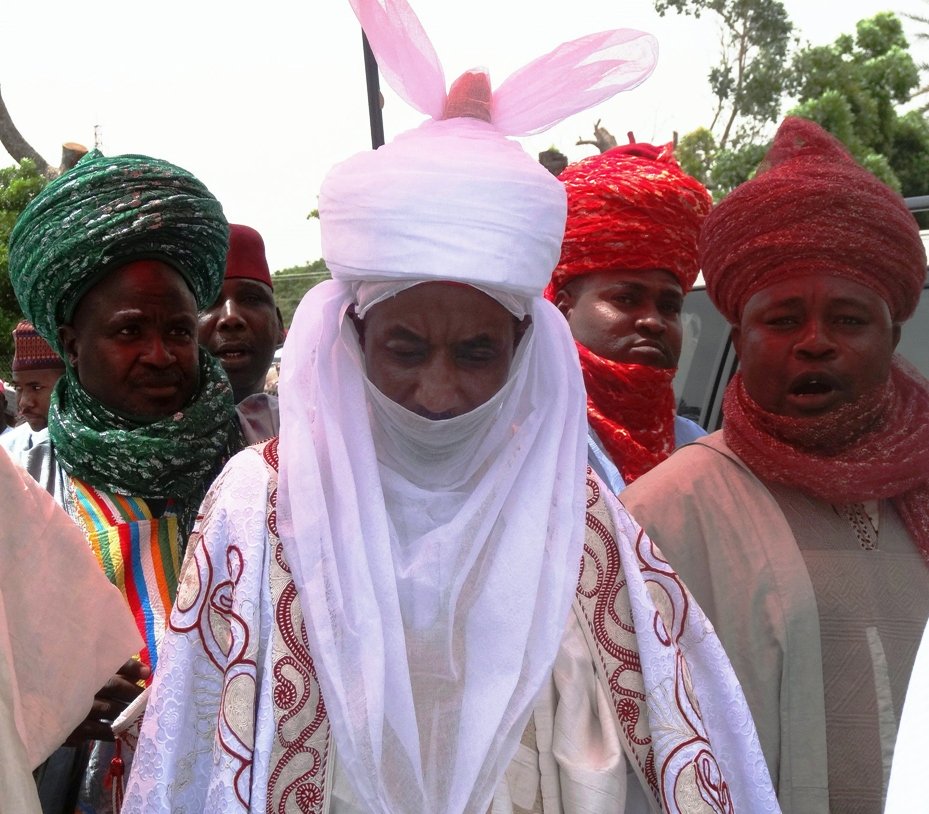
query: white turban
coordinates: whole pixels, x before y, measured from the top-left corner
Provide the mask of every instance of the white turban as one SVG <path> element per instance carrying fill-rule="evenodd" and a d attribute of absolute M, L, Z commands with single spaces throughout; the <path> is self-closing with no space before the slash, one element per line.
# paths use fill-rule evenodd
<path fill-rule="evenodd" d="M 540 295 L 558 261 L 566 216 L 566 196 L 562 184 L 516 142 L 503 137 L 492 124 L 469 117 L 440 121 L 431 120 L 377 150 L 359 154 L 336 166 L 324 180 L 319 203 L 324 258 L 334 278 L 350 281 L 427 280 L 457 281 L 528 297 Z"/>

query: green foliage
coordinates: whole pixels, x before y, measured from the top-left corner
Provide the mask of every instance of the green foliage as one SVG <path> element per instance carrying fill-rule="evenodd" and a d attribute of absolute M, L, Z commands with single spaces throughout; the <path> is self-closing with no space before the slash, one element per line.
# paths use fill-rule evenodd
<path fill-rule="evenodd" d="M 285 327 L 289 328 L 295 311 L 305 293 L 318 283 L 331 278 L 331 276 L 322 258 L 305 265 L 292 267 L 275 272 L 273 276 L 273 283 L 276 302 L 283 315 Z"/>
<path fill-rule="evenodd" d="M 919 84 L 919 69 L 910 53 L 900 20 L 891 12 L 883 12 L 857 23 L 855 36 L 844 35 L 828 46 L 808 46 L 795 54 L 785 88 L 800 103 L 790 112 L 817 122 L 843 142 L 857 160 L 890 186 L 906 195 L 926 194 L 929 183 L 929 127 L 921 114 L 915 111 L 902 116 L 897 111 L 898 106 L 907 102 Z"/>
<path fill-rule="evenodd" d="M 710 130 L 706 128 L 699 128 L 680 138 L 675 150 L 675 155 L 684 171 L 694 177 L 706 186 L 710 183 L 710 170 L 718 148 L 715 138 Z"/>
<path fill-rule="evenodd" d="M 779 79 L 778 98 L 796 100 L 790 114 L 813 120 L 840 139 L 860 163 L 893 188 L 908 196 L 929 194 L 929 124 L 921 110 L 898 114 L 898 107 L 908 101 L 919 84 L 919 69 L 912 57 L 899 19 L 888 11 L 858 22 L 854 35 L 844 34 L 829 45 L 807 46 L 797 51 Z M 710 126 L 686 134 L 678 144 L 677 156 L 686 170 L 705 183 L 717 200 L 737 185 L 750 178 L 769 145 L 743 126 L 739 136 L 727 142 L 715 136 Z M 673 8 L 688 13 L 710 10 L 722 15 L 721 7 L 738 4 L 725 0 L 656 0 L 656 9 Z M 777 106 L 756 107 L 749 112 L 759 123 L 766 114 L 768 131 L 778 121 Z M 719 88 L 711 75 L 711 87 Z"/>
<path fill-rule="evenodd" d="M 723 47 L 719 63 L 709 72 L 709 84 L 717 100 L 717 107 L 709 130 L 715 133 L 719 148 L 738 150 L 743 144 L 753 141 L 766 123 L 777 118 L 780 112 L 783 84 L 787 67 L 787 58 L 792 39 L 793 26 L 781 0 L 655 0 L 655 8 L 662 16 L 670 9 L 699 18 L 704 11 L 714 13 L 721 24 Z"/>
<path fill-rule="evenodd" d="M 899 180 L 901 192 L 906 196 L 913 196 L 929 194 L 929 124 L 923 112 L 913 110 L 897 119 L 892 150 L 894 172 Z"/>
<path fill-rule="evenodd" d="M 739 147 L 731 149 L 720 149 L 710 131 L 705 128 L 700 128 L 682 137 L 678 143 L 675 154 L 684 170 L 699 180 L 710 190 L 717 201 L 736 186 L 752 177 L 767 148 L 767 143 L 744 143 Z"/>
<path fill-rule="evenodd" d="M 768 142 L 758 144 L 746 143 L 736 149 L 728 150 L 720 150 L 716 155 L 712 171 L 713 177 L 712 192 L 714 199 L 718 200 L 741 183 L 753 177 L 758 166 L 767 151 Z"/>
<path fill-rule="evenodd" d="M 39 173 L 31 161 L 25 159 L 20 165 L 0 169 L 0 376 L 8 381 L 13 351 L 11 332 L 23 315 L 13 292 L 9 277 L 8 244 L 11 231 L 20 213 L 47 183 L 47 179 Z"/>

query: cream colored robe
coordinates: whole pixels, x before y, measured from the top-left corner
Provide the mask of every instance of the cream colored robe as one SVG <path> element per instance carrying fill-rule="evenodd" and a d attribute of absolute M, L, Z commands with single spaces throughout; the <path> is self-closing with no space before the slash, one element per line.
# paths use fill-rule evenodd
<path fill-rule="evenodd" d="M 820 614 L 809 569 L 791 527 L 774 494 L 726 447 L 721 432 L 679 450 L 667 461 L 629 487 L 620 495 L 623 503 L 659 545 L 710 618 L 732 662 L 748 699 L 783 811 L 798 814 L 829 812 L 829 777 Z M 834 525 L 835 514 L 828 505 L 809 501 L 808 511 L 827 511 Z M 914 546 L 912 556 L 916 581 L 926 576 Z M 879 744 L 889 761 L 894 731 L 888 743 Z M 854 663 L 852 669 L 871 669 L 870 665 Z"/>
<path fill-rule="evenodd" d="M 32 772 L 88 714 L 96 692 L 142 644 L 134 622 L 118 590 L 104 577 L 78 528 L 44 490 L 0 450 L 0 673 L 0 811 L 21 814 L 40 810 Z M 75 592 L 74 585 L 79 584 L 84 590 Z"/>

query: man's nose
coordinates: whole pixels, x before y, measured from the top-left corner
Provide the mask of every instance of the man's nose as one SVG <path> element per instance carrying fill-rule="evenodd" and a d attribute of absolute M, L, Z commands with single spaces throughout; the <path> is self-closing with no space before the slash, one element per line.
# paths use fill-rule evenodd
<path fill-rule="evenodd" d="M 150 341 L 147 351 L 144 356 L 145 362 L 155 367 L 168 367 L 176 362 L 177 357 L 167 342 L 160 336 L 154 336 Z"/>
<path fill-rule="evenodd" d="M 804 356 L 818 358 L 831 355 L 835 352 L 835 343 L 827 327 L 818 319 L 809 319 L 804 325 L 801 335 L 795 345 L 795 352 Z"/>
<path fill-rule="evenodd" d="M 663 315 L 655 308 L 642 309 L 644 310 L 637 316 L 636 323 L 636 329 L 652 334 L 659 335 L 665 332 L 667 328 L 666 321 Z"/>
<path fill-rule="evenodd" d="M 231 298 L 224 301 L 220 309 L 217 325 L 218 328 L 232 329 L 245 326 L 245 321 L 236 302 Z"/>
<path fill-rule="evenodd" d="M 454 417 L 462 412 L 458 382 L 458 372 L 452 360 L 438 354 L 438 358 L 433 360 L 421 370 L 416 390 L 416 399 L 415 412 L 433 419 Z"/>

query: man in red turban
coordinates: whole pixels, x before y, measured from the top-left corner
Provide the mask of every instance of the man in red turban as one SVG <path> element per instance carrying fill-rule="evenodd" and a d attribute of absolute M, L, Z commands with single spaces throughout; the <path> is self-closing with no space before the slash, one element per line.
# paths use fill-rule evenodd
<path fill-rule="evenodd" d="M 699 258 L 711 298 L 730 323 L 741 367 L 726 391 L 723 429 L 674 456 L 623 493 L 623 502 L 660 546 L 710 617 L 746 692 L 784 812 L 882 812 L 900 715 L 914 659 L 929 612 L 929 383 L 894 353 L 903 322 L 913 314 L 926 280 L 926 256 L 916 224 L 901 197 L 857 165 L 838 141 L 811 122 L 790 117 L 783 123 L 756 177 L 733 191 L 704 222 Z"/>
<path fill-rule="evenodd" d="M 636 143 L 615 148 L 571 165 L 560 176 L 567 192 L 568 216 L 560 260 L 545 295 L 566 315 L 578 348 L 588 397 L 589 463 L 615 493 L 666 458 L 675 447 L 705 434 L 699 426 L 676 414 L 672 384 L 682 346 L 681 303 L 697 277 L 697 242 L 700 226 L 712 203 L 704 186 L 681 170 L 672 153 L 672 147 Z"/>

